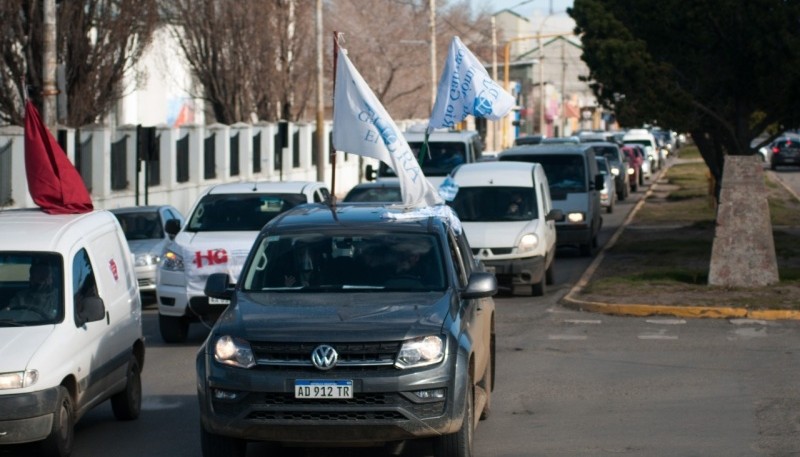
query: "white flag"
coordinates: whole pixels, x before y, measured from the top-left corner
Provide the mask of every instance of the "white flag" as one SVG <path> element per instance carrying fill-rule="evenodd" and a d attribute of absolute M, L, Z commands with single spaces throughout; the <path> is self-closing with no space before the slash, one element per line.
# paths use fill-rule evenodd
<path fill-rule="evenodd" d="M 403 203 L 407 206 L 415 207 L 430 206 L 444 203 L 437 191 L 424 175 L 416 157 L 401 132 L 343 51 L 338 53 L 334 100 L 333 133 L 332 139 L 335 149 L 358 155 L 375 158 L 385 163 L 395 171 L 399 179 Z"/>
<path fill-rule="evenodd" d="M 458 37 L 453 37 L 443 72 L 438 85 L 436 101 L 431 114 L 428 127 L 428 134 L 436 128 L 454 128 L 456 124 L 464 120 L 468 115 L 495 120 L 502 118 L 512 109 L 515 104 L 514 97 L 507 92 L 491 78 L 484 67 Z"/>

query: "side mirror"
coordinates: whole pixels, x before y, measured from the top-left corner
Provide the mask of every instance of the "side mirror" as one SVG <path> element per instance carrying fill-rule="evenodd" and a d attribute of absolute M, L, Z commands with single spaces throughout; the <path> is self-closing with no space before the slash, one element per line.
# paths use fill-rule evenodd
<path fill-rule="evenodd" d="M 208 297 L 226 300 L 231 300 L 234 295 L 234 289 L 231 287 L 229 275 L 226 273 L 213 273 L 208 278 L 205 285 L 204 292 Z"/>
<path fill-rule="evenodd" d="M 377 171 L 371 164 L 367 164 L 365 170 L 365 179 L 368 181 L 374 181 L 377 177 Z"/>
<path fill-rule="evenodd" d="M 545 221 L 559 221 L 564 219 L 564 215 L 562 210 L 553 208 L 555 209 L 551 209 L 545 217 Z"/>
<path fill-rule="evenodd" d="M 172 218 L 166 221 L 165 226 L 165 230 L 172 240 L 180 230 L 181 226 L 180 220 Z"/>
<path fill-rule="evenodd" d="M 466 299 L 474 299 L 490 297 L 496 294 L 497 290 L 497 281 L 495 276 L 493 273 L 485 272 L 473 272 L 470 276 L 467 286 L 461 293 L 461 298 Z"/>
<path fill-rule="evenodd" d="M 597 190 L 602 190 L 605 186 L 605 180 L 603 175 L 601 174 L 596 174 L 594 180 L 594 188 Z"/>
<path fill-rule="evenodd" d="M 93 295 L 79 298 L 79 302 L 75 304 L 77 309 L 76 318 L 76 323 L 79 327 L 84 325 L 85 323 L 99 321 L 105 318 L 106 310 L 102 298 Z"/>

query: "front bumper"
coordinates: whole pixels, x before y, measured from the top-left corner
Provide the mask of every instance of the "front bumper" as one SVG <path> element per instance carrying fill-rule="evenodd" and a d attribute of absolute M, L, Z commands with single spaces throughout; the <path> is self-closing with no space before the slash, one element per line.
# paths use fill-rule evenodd
<path fill-rule="evenodd" d="M 481 259 L 489 271 L 493 271 L 499 282 L 512 285 L 529 285 L 536 284 L 542 281 L 545 271 L 545 259 L 542 255 L 524 258 L 514 259 Z"/>
<path fill-rule="evenodd" d="M 58 388 L 50 388 L 41 391 L 19 394 L 0 395 L 0 445 L 25 443 L 43 440 L 49 435 L 52 428 L 54 415 L 58 402 Z"/>
<path fill-rule="evenodd" d="M 581 244 L 590 244 L 592 241 L 592 234 L 591 227 L 586 224 L 556 224 L 556 238 L 558 247 L 559 246 Z"/>
<path fill-rule="evenodd" d="M 450 355 L 440 364 L 415 370 L 398 370 L 390 367 L 373 370 L 335 370 L 327 373 L 312 369 L 301 369 L 288 371 L 259 367 L 248 370 L 221 367 L 215 362 L 208 362 L 202 352 L 197 358 L 198 378 L 198 395 L 202 425 L 208 433 L 255 441 L 353 446 L 376 446 L 394 442 L 453 433 L 460 427 L 464 409 L 463 394 L 466 376 L 455 376 Z M 353 379 L 354 398 L 339 400 L 299 400 L 294 398 L 294 379 Z M 444 399 L 422 400 L 412 392 L 430 389 L 446 389 Z M 228 400 L 215 399 L 214 391 L 218 389 L 237 394 L 236 398 Z M 466 364 L 459 356 L 458 369 L 466 371 Z"/>

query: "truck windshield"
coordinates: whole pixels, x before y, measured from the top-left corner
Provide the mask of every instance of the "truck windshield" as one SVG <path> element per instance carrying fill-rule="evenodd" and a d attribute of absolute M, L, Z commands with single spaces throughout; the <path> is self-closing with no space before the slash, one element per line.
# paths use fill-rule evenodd
<path fill-rule="evenodd" d="M 256 242 L 252 259 L 243 274 L 242 290 L 247 292 L 280 291 L 324 292 L 385 290 L 400 291 L 444 291 L 446 284 L 442 250 L 437 237 L 429 234 L 366 231 L 362 233 L 356 231 L 347 235 L 315 233 L 282 234 L 278 236 L 265 236 Z"/>
<path fill-rule="evenodd" d="M 490 222 L 532 220 L 538 218 L 535 189 L 531 187 L 460 187 L 453 201 L 448 203 L 455 211 L 462 222 Z"/>

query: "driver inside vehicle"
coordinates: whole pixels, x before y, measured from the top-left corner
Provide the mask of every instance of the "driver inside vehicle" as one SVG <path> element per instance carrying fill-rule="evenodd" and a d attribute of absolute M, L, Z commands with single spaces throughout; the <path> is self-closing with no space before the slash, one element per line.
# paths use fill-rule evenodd
<path fill-rule="evenodd" d="M 28 288 L 20 291 L 12 298 L 7 309 L 12 310 L 18 309 L 30 311 L 48 319 L 54 318 L 58 312 L 58 292 L 54 284 L 53 274 L 51 266 L 46 263 L 35 263 L 31 265 L 29 272 L 29 284 Z"/>

